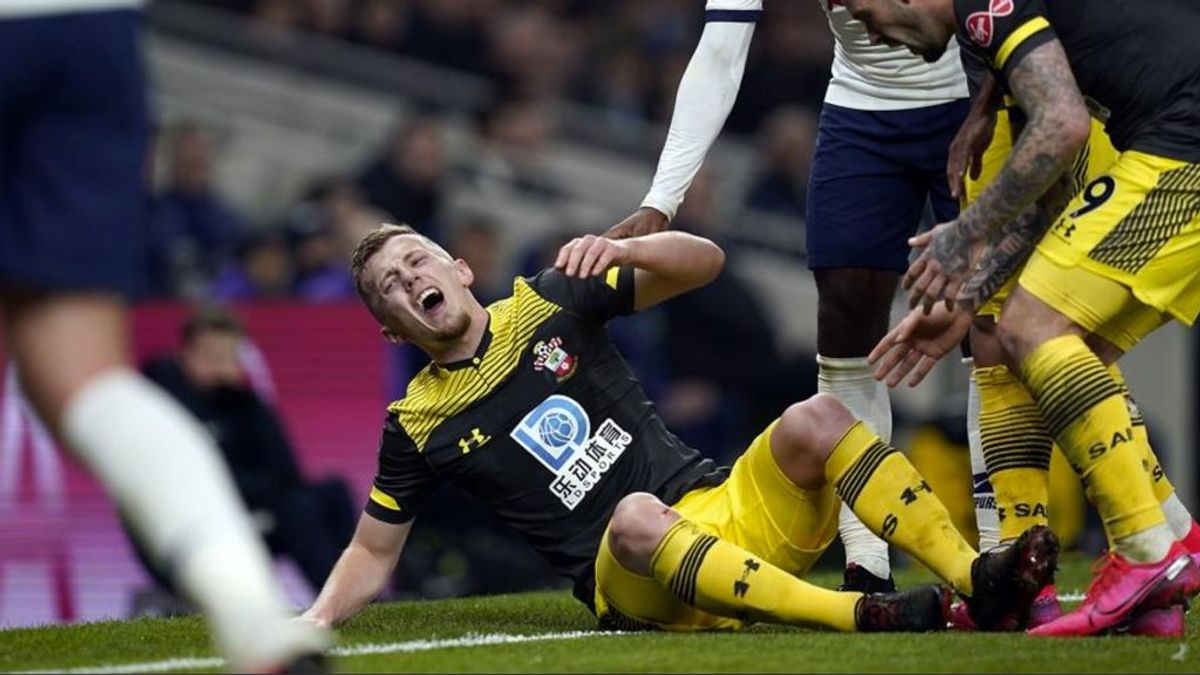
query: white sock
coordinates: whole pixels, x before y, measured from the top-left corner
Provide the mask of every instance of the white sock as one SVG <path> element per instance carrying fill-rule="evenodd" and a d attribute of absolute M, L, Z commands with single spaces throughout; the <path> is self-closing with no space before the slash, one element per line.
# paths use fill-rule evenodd
<path fill-rule="evenodd" d="M 64 414 L 64 433 L 69 445 L 106 487 L 156 560 L 164 563 L 184 591 L 207 615 L 216 643 L 235 671 L 280 666 L 293 656 L 322 647 L 325 637 L 313 631 L 300 631 L 288 616 L 282 593 L 272 575 L 268 553 L 255 531 L 216 448 L 200 424 L 170 397 L 131 370 L 123 368 L 108 371 L 89 382 L 71 399 Z"/>
<path fill-rule="evenodd" d="M 1175 537 L 1170 526 L 1165 523 L 1114 541 L 1113 545 L 1116 551 L 1133 563 L 1148 563 L 1162 561 L 1175 541 Z"/>
<path fill-rule="evenodd" d="M 886 385 L 873 379 L 873 370 L 865 358 L 833 358 L 817 355 L 817 362 L 819 366 L 818 391 L 835 397 L 870 428 L 886 443 L 890 443 L 892 428 L 890 402 Z M 846 554 L 846 562 L 860 565 L 877 577 L 886 579 L 890 574 L 890 564 L 887 543 L 872 532 L 863 524 L 848 506 L 842 504 L 839 516 L 839 532 Z"/>
<path fill-rule="evenodd" d="M 1193 516 L 1175 493 L 1173 493 L 1160 503 L 1162 509 L 1169 525 L 1176 539 L 1182 539 L 1190 533 L 1194 520 Z"/>
<path fill-rule="evenodd" d="M 988 551 L 998 546 L 1000 537 L 998 516 L 993 489 L 988 478 L 986 463 L 983 455 L 980 428 L 980 400 L 978 386 L 973 374 L 974 366 L 973 359 L 969 357 L 962 360 L 970 372 L 968 388 L 967 423 L 968 442 L 970 454 L 975 512 L 979 539 L 979 552 Z"/>

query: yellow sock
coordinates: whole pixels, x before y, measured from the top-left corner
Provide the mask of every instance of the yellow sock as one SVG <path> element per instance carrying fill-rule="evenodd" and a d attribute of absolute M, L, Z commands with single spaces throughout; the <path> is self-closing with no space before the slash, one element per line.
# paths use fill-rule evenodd
<path fill-rule="evenodd" d="M 1148 478 L 1141 467 L 1142 456 L 1135 446 L 1129 413 L 1118 385 L 1080 337 L 1071 335 L 1055 338 L 1042 344 L 1022 363 L 1022 377 L 1042 412 L 1047 426 L 1068 460 L 1082 478 L 1111 538 L 1116 540 L 1166 523 Z"/>
<path fill-rule="evenodd" d="M 921 476 L 903 455 L 884 443 L 860 421 L 850 428 L 837 444 L 826 463 L 825 474 L 841 498 L 871 530 L 916 558 L 965 595 L 972 595 L 971 566 L 978 555 L 955 528 L 949 513 Z"/>
<path fill-rule="evenodd" d="M 1118 386 L 1124 398 L 1132 425 L 1135 446 L 1141 455 L 1143 468 L 1150 478 L 1156 499 L 1161 503 L 1169 498 L 1175 491 L 1173 485 L 1166 475 L 1150 444 L 1144 417 L 1131 395 L 1118 364 L 1114 363 L 1108 367 L 1108 371 Z"/>
<path fill-rule="evenodd" d="M 834 591 L 809 584 L 739 547 L 705 532 L 686 519 L 681 519 L 670 528 L 655 552 L 651 562 L 652 575 L 682 601 L 712 614 L 748 621 L 824 627 L 842 631 L 856 631 L 855 607 L 862 594 Z"/>
<path fill-rule="evenodd" d="M 1002 542 L 1014 540 L 1030 527 L 1048 524 L 1049 468 L 1053 441 L 1043 422 L 1041 412 L 1024 386 L 1005 365 L 976 368 L 974 372 L 980 399 L 980 429 L 983 455 L 987 466 L 989 480 L 994 490 Z"/>

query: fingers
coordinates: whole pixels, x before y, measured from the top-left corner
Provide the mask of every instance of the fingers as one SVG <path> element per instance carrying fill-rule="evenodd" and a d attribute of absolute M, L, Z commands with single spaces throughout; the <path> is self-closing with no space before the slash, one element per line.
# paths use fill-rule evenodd
<path fill-rule="evenodd" d="M 928 264 L 924 267 L 924 271 L 916 281 L 911 284 L 909 300 L 909 309 L 917 307 L 923 300 L 926 297 L 928 289 L 938 280 L 941 275 L 937 266 L 933 264 Z"/>
<path fill-rule="evenodd" d="M 908 387 L 915 387 L 920 384 L 933 368 L 939 360 L 927 356 L 923 356 L 920 361 L 908 382 Z"/>
<path fill-rule="evenodd" d="M 943 298 L 944 292 L 947 285 L 947 280 L 943 275 L 938 275 L 933 278 L 925 292 L 924 296 L 922 300 L 923 313 L 927 315 L 931 313 L 935 304 Z"/>
<path fill-rule="evenodd" d="M 901 285 L 904 290 L 908 290 L 912 287 L 914 282 L 924 274 L 929 262 L 929 258 L 923 254 L 913 261 L 901 281 Z"/>
<path fill-rule="evenodd" d="M 886 382 L 888 388 L 894 388 L 916 367 L 923 357 L 921 353 L 914 349 L 909 349 L 904 355 L 897 365 L 893 369 Z"/>
<path fill-rule="evenodd" d="M 923 249 L 931 242 L 934 235 L 934 231 L 931 227 L 931 229 L 909 238 L 908 243 L 912 248 L 919 249 Z"/>
<path fill-rule="evenodd" d="M 612 264 L 616 254 L 615 245 L 608 239 L 589 234 L 572 240 L 561 248 L 555 262 L 555 267 L 570 277 L 587 278 L 603 274 Z"/>
<path fill-rule="evenodd" d="M 893 341 L 883 352 L 877 363 L 873 374 L 876 380 L 882 381 L 886 379 L 889 383 L 893 379 L 892 375 L 895 368 L 899 366 L 907 356 L 911 350 L 911 346 L 905 342 Z M 887 386 L 894 386 L 894 384 L 890 384 Z"/>

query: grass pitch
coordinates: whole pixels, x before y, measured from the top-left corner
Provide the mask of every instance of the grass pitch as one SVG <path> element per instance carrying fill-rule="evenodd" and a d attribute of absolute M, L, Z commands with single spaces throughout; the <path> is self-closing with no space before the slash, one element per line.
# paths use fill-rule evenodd
<path fill-rule="evenodd" d="M 1200 672 L 1200 619 L 1192 612 L 1184 641 L 1120 637 L 1060 640 L 1031 638 L 1020 634 L 965 634 L 961 633 L 872 635 L 833 634 L 763 625 L 738 634 L 590 634 L 595 620 L 565 592 L 375 605 L 339 630 L 340 654 L 332 666 L 346 672 L 692 672 L 696 671 L 759 672 Z M 195 618 L 127 621 L 0 632 L 0 671 L 67 670 L 122 672 L 157 672 L 168 668 L 164 661 L 175 658 L 184 670 L 218 670 L 201 620 Z M 1089 575 L 1085 559 L 1066 559 L 1059 573 L 1059 589 L 1064 592 L 1085 588 Z M 925 571 L 905 570 L 898 575 L 904 586 L 932 580 Z M 839 582 L 833 574 L 817 574 L 813 580 L 829 587 Z"/>

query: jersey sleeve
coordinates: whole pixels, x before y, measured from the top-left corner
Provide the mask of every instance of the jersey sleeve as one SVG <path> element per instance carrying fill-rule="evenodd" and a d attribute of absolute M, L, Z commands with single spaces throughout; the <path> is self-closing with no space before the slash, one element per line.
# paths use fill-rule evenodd
<path fill-rule="evenodd" d="M 1005 74 L 1028 53 L 1038 46 L 1055 39 L 1043 0 L 956 0 L 955 5 L 957 28 L 960 42 L 973 52 L 981 56 L 994 71 Z"/>
<path fill-rule="evenodd" d="M 529 281 L 532 289 L 543 297 L 571 312 L 602 323 L 617 316 L 634 313 L 634 271 L 632 267 L 611 267 L 604 275 L 585 279 L 569 277 L 553 267 L 543 271 Z"/>
<path fill-rule="evenodd" d="M 428 465 L 414 443 L 396 420 L 395 414 L 389 413 L 382 432 L 378 460 L 378 469 L 365 509 L 366 513 L 377 519 L 388 523 L 397 524 L 408 522 L 415 517 L 419 508 L 437 483 L 437 478 Z"/>

